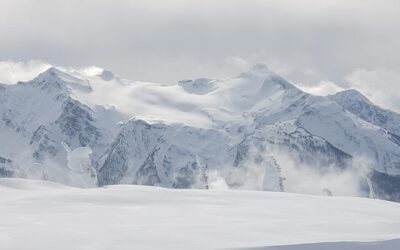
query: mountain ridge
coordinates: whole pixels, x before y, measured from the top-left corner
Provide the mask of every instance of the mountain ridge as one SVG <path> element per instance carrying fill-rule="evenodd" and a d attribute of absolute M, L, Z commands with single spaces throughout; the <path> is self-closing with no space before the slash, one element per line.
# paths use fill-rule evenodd
<path fill-rule="evenodd" d="M 364 97 L 350 91 L 325 97 L 308 94 L 269 70 L 265 65 L 259 64 L 235 78 L 224 80 L 207 79 L 189 80 L 172 85 L 165 85 L 125 80 L 108 71 L 93 75 L 65 71 L 52 67 L 29 82 L 0 86 L 0 109 L 0 137 L 2 141 L 12 141 L 9 147 L 0 149 L 0 157 L 11 160 L 18 167 L 12 175 L 19 177 L 46 179 L 66 184 L 85 187 L 114 184 L 137 184 L 154 185 L 175 188 L 209 188 L 213 181 L 222 180 L 228 187 L 276 191 L 284 191 L 285 178 L 282 174 L 286 164 L 277 161 L 272 151 L 276 149 L 282 150 L 302 164 L 308 164 L 317 171 L 331 168 L 342 169 L 352 168 L 352 158 L 367 157 L 370 163 L 368 167 L 377 172 L 376 189 L 388 186 L 381 183 L 384 177 L 393 182 L 390 176 L 400 175 L 400 137 L 395 124 L 400 115 L 377 107 Z M 354 181 L 359 182 L 361 193 L 368 193 L 365 181 L 370 175 L 366 174 Z M 399 185 L 390 186 L 390 193 L 400 193 Z M 359 98 L 349 98 L 348 94 L 357 95 Z M 384 115 L 390 118 L 383 120 L 378 118 Z M 376 113 L 369 116 L 371 110 Z"/>

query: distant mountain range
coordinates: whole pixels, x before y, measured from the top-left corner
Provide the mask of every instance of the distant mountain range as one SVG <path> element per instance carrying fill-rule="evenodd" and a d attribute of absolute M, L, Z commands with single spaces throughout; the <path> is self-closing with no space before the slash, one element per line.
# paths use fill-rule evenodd
<path fill-rule="evenodd" d="M 154 185 L 173 188 L 209 188 L 216 174 L 223 179 L 228 187 L 237 188 L 246 187 L 249 181 L 253 182 L 252 189 L 275 191 L 285 191 L 285 176 L 281 173 L 285 165 L 277 160 L 274 154 L 277 150 L 284 152 L 300 163 L 309 165 L 318 170 L 335 168 L 339 171 L 354 167 L 353 159 L 359 157 L 368 159 L 368 170 L 358 181 L 362 195 L 400 201 L 400 114 L 376 106 L 356 90 L 348 90 L 329 96 L 315 96 L 304 92 L 288 81 L 271 71 L 263 64 L 258 64 L 237 77 L 228 80 L 206 79 L 185 80 L 173 85 L 132 81 L 121 78 L 106 70 L 96 75 L 87 75 L 73 71 L 51 68 L 30 81 L 0 86 L 0 176 L 48 180 L 79 187 L 89 187 L 116 184 L 135 184 Z M 249 177 L 248 171 L 255 172 L 256 179 Z"/>

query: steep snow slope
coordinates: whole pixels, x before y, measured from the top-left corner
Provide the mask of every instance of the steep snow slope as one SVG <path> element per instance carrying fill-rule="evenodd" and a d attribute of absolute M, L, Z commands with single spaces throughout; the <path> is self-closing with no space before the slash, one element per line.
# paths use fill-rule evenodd
<path fill-rule="evenodd" d="M 393 140 L 398 144 L 400 144 L 400 115 L 392 111 L 384 109 L 372 103 L 364 96 L 356 90 L 352 89 L 350 90 L 342 91 L 337 93 L 333 95 L 328 96 L 328 98 L 336 102 L 344 108 L 349 111 L 356 115 L 362 119 L 385 129 L 391 134 Z"/>
<path fill-rule="evenodd" d="M 281 77 L 269 71 L 265 65 L 258 64 L 235 78 L 224 80 L 206 79 L 188 80 L 172 85 L 130 81 L 119 77 L 108 71 L 87 74 L 51 68 L 31 81 L 12 85 L 0 85 L 0 141 L 9 143 L 0 147 L 0 157 L 11 160 L 4 169 L 16 169 L 3 175 L 52 180 L 74 186 L 88 186 L 118 184 L 141 184 L 180 188 L 206 188 L 217 178 L 230 187 L 266 190 L 284 190 L 284 177 L 281 173 L 286 164 L 277 160 L 273 152 L 281 149 L 292 157 L 317 169 L 337 168 L 344 169 L 351 167 L 355 158 L 366 158 L 371 168 L 388 176 L 400 174 L 400 146 L 393 131 L 395 122 L 377 122 L 357 114 L 331 98 L 315 96 L 305 93 Z M 360 179 L 367 181 L 367 172 Z M 372 178 L 373 184 L 382 183 Z"/>
<path fill-rule="evenodd" d="M 400 237 L 400 204 L 379 200 L 349 197 L 326 197 L 294 194 L 277 192 L 194 190 L 178 190 L 155 187 L 119 185 L 88 189 L 72 188 L 49 182 L 14 179 L 0 179 L 0 248 L 9 250 L 24 249 L 192 249 L 224 249 L 322 242 L 390 240 Z"/>
<path fill-rule="evenodd" d="M 358 117 L 363 120 L 371 123 L 384 129 L 388 136 L 395 144 L 400 145 L 400 115 L 394 112 L 379 107 L 371 102 L 357 90 L 351 89 L 345 91 L 339 92 L 334 95 L 327 96 L 328 98 L 336 102 L 344 108 Z M 375 185 L 375 192 L 381 197 L 386 197 L 386 199 L 399 201 L 400 199 L 400 181 L 400 175 L 393 176 L 377 171 L 372 171 L 370 175 L 371 180 L 379 185 Z"/>

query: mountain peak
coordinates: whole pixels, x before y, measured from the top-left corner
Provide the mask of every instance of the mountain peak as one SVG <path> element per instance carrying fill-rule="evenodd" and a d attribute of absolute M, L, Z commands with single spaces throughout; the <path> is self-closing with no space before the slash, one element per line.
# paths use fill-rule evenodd
<path fill-rule="evenodd" d="M 47 79 L 52 78 L 56 78 L 62 80 L 62 76 L 64 75 L 68 75 L 69 74 L 65 73 L 59 69 L 55 67 L 51 66 L 53 67 L 48 68 L 48 69 L 41 73 L 35 78 L 33 79 L 42 79 L 46 78 Z"/>
<path fill-rule="evenodd" d="M 264 63 L 257 63 L 249 68 L 248 70 L 241 73 L 239 77 L 242 78 L 249 78 L 251 79 L 264 78 L 272 73 Z"/>
<path fill-rule="evenodd" d="M 262 63 L 258 63 L 256 64 L 249 68 L 251 69 L 248 71 L 263 73 L 269 73 L 269 70 L 266 64 Z"/>
<path fill-rule="evenodd" d="M 60 70 L 55 67 L 51 67 L 49 68 L 45 71 L 39 74 L 35 79 L 40 78 L 40 79 L 45 78 L 59 78 L 58 76 L 63 73 Z"/>
<path fill-rule="evenodd" d="M 346 89 L 348 90 L 340 91 L 333 95 L 330 95 L 329 98 L 339 100 L 337 99 L 341 99 L 343 101 L 350 101 L 352 102 L 357 101 L 361 101 L 370 104 L 372 104 L 370 100 L 361 93 L 358 91 L 354 89 Z"/>
<path fill-rule="evenodd" d="M 88 81 L 88 80 L 67 73 L 55 67 L 51 67 L 45 71 L 37 76 L 37 77 L 33 79 L 32 83 L 37 83 L 40 85 L 46 84 L 47 85 L 51 84 L 59 86 L 64 85 L 69 87 L 70 88 L 77 88 L 86 91 L 90 91 L 91 87 Z"/>
<path fill-rule="evenodd" d="M 297 89 L 294 85 L 281 76 L 275 73 L 268 68 L 266 64 L 262 63 L 258 63 L 250 67 L 248 71 L 244 72 L 239 77 L 249 79 L 253 81 L 262 81 L 264 85 L 271 85 L 269 86 L 278 85 L 285 89 L 291 89 L 295 88 Z"/>
<path fill-rule="evenodd" d="M 102 70 L 101 74 L 97 75 L 100 77 L 105 81 L 110 81 L 114 79 L 115 75 L 111 71 L 107 70 L 103 69 L 105 70 Z"/>

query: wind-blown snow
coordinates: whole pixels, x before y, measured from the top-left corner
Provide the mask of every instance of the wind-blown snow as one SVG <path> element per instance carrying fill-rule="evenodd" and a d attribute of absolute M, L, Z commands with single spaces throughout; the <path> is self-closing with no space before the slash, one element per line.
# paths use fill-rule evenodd
<path fill-rule="evenodd" d="M 19 249 L 156 249 L 221 249 L 323 242 L 354 241 L 373 241 L 400 238 L 400 204 L 379 200 L 349 197 L 328 197 L 283 193 L 248 191 L 180 190 L 146 186 L 118 185 L 89 189 L 73 188 L 50 182 L 15 179 L 0 179 L 0 249 L 14 250 Z"/>

